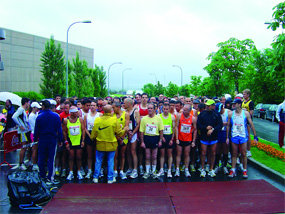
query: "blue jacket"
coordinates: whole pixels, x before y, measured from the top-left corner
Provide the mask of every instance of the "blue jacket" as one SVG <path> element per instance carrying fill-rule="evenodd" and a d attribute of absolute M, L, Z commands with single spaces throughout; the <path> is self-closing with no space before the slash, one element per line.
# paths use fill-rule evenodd
<path fill-rule="evenodd" d="M 50 110 L 43 110 L 38 116 L 36 120 L 34 134 L 34 140 L 35 142 L 39 140 L 42 141 L 53 141 L 57 139 L 61 142 L 63 141 L 63 137 L 61 123 L 59 115 L 55 113 Z"/>

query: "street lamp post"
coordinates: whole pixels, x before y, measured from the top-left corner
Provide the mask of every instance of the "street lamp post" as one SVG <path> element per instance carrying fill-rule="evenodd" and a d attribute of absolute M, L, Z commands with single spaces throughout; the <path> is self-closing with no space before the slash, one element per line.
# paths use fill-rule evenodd
<path fill-rule="evenodd" d="M 178 65 L 171 65 L 174 67 L 178 67 L 180 69 L 181 73 L 181 87 L 183 83 L 183 73 L 182 68 Z"/>
<path fill-rule="evenodd" d="M 68 27 L 67 34 L 66 50 L 66 97 L 68 97 L 68 34 L 69 30 L 71 27 L 72 26 L 75 24 L 80 23 L 91 23 L 91 21 L 87 20 L 85 21 L 78 21 L 73 23 Z"/>
<path fill-rule="evenodd" d="M 122 62 L 115 62 L 111 64 L 108 69 L 108 97 L 110 93 L 109 90 L 109 77 L 110 69 L 113 65 L 118 64 L 122 64 Z"/>
<path fill-rule="evenodd" d="M 131 68 L 127 68 L 123 70 L 122 71 L 122 93 L 124 89 L 124 71 L 133 69 Z"/>

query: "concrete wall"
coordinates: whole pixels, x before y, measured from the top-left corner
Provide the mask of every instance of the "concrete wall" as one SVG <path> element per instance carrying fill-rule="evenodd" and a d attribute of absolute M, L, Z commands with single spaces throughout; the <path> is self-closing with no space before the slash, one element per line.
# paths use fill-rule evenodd
<path fill-rule="evenodd" d="M 39 85 L 41 81 L 41 66 L 40 68 L 41 60 L 41 55 L 45 48 L 45 45 L 49 38 L 40 37 L 3 28 L 6 33 L 6 40 L 0 40 L 0 52 L 2 60 L 4 63 L 4 70 L 0 72 L 0 91 L 7 91 L 11 92 L 20 91 L 34 91 L 39 92 L 40 88 Z M 69 60 L 76 57 L 76 52 L 78 52 L 81 60 L 86 60 L 89 67 L 93 68 L 94 66 L 93 61 L 94 51 L 93 49 L 71 44 L 69 42 L 69 50 L 68 48 L 69 56 Z M 56 44 L 60 43 L 65 55 L 66 49 L 66 44 L 67 43 L 55 40 Z"/>

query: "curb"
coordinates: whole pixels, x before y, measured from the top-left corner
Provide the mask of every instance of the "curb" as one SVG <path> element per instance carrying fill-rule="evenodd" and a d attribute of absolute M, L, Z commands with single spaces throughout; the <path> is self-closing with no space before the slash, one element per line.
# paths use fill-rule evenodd
<path fill-rule="evenodd" d="M 274 170 L 272 170 L 272 169 L 257 161 L 251 158 L 248 158 L 248 162 L 254 166 L 255 168 L 259 168 L 258 169 L 271 177 L 275 180 L 282 183 L 283 184 L 285 184 L 285 176 L 278 172 Z"/>

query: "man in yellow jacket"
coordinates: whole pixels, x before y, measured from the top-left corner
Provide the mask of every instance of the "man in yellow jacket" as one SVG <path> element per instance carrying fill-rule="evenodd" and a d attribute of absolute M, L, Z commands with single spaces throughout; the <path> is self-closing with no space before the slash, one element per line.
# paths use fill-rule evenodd
<path fill-rule="evenodd" d="M 116 150 L 118 145 L 116 137 L 120 137 L 124 135 L 125 131 L 127 131 L 128 127 L 122 128 L 118 122 L 116 117 L 111 116 L 112 105 L 107 105 L 103 107 L 104 113 L 102 117 L 95 118 L 94 126 L 91 133 L 91 139 L 94 140 L 96 139 L 96 158 L 95 169 L 93 179 L 93 183 L 98 183 L 98 179 L 103 159 L 105 154 L 107 155 L 108 173 L 107 177 L 108 183 L 112 183 L 115 181 L 114 176 L 114 158 Z"/>

